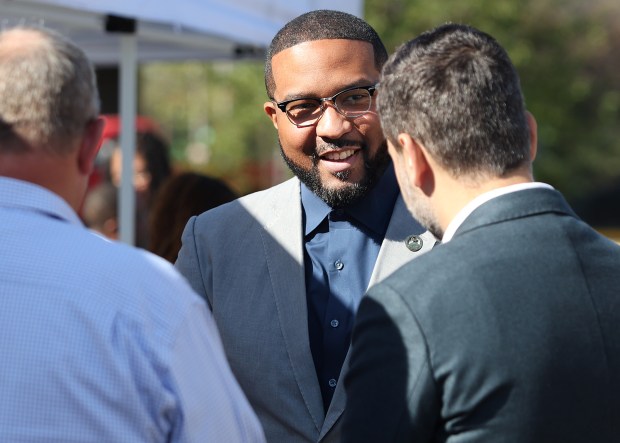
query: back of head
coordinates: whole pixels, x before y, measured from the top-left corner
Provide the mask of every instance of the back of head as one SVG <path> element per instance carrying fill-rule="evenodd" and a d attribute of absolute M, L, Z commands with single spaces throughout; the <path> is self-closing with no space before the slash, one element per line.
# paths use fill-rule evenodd
<path fill-rule="evenodd" d="M 162 186 L 149 216 L 149 250 L 171 262 L 175 262 L 181 246 L 181 235 L 186 224 L 191 216 L 196 215 L 233 200 L 238 196 L 221 180 L 197 173 L 191 172 L 186 172 L 169 178 Z"/>
<path fill-rule="evenodd" d="M 386 137 L 398 148 L 396 140 L 399 133 L 407 133 L 424 146 L 438 163 L 455 177 L 501 177 L 522 166 L 530 166 L 529 128 L 518 75 L 506 52 L 491 36 L 469 26 L 454 24 L 448 24 L 424 33 L 400 47 L 389 59 L 383 70 L 377 105 Z"/>
<path fill-rule="evenodd" d="M 71 141 L 82 132 L 86 123 L 99 115 L 99 100 L 93 67 L 82 50 L 59 34 L 47 28 L 19 27 L 0 31 L 0 154 L 27 152 L 38 149 L 61 155 L 75 148 Z"/>
<path fill-rule="evenodd" d="M 85 223 L 89 228 L 93 229 L 110 238 L 114 239 L 118 238 L 118 224 L 117 220 L 118 216 L 117 197 L 118 191 L 116 187 L 110 183 L 104 182 L 88 192 L 84 201 L 82 212 L 82 217 Z"/>
<path fill-rule="evenodd" d="M 299 44 L 309 41 L 332 39 L 359 40 L 370 43 L 373 47 L 375 64 L 379 72 L 387 59 L 387 52 L 381 40 L 375 30 L 363 20 L 351 14 L 339 11 L 329 10 L 314 10 L 301 15 L 287 23 L 274 37 L 266 53 L 265 70 L 265 83 L 268 96 L 273 99 L 275 86 L 271 63 L 273 56 L 284 50 Z"/>

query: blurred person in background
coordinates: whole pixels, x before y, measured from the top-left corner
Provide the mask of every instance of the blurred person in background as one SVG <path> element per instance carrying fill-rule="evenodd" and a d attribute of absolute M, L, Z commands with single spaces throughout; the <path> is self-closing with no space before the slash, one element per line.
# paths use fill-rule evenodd
<path fill-rule="evenodd" d="M 620 248 L 579 219 L 559 192 L 547 184 L 534 181 L 532 166 L 537 150 L 537 126 L 533 116 L 526 111 L 518 74 L 506 51 L 491 36 L 467 25 L 447 24 L 423 34 L 400 47 L 383 68 L 377 106 L 401 189 L 411 213 L 443 242 L 412 264 L 407 264 L 372 289 L 361 303 L 354 329 L 350 370 L 345 380 L 347 403 L 343 428 L 343 442 L 456 442 L 605 443 L 620 442 Z"/>
<path fill-rule="evenodd" d="M 85 228 L 77 215 L 87 188 L 103 128 L 93 66 L 77 46 L 49 29 L 21 27 L 0 31 L 0 221 L 0 350 L 0 442 L 263 442 L 261 426 L 229 369 L 214 322 L 203 301 L 168 262 L 148 252 L 105 239 Z"/>
<path fill-rule="evenodd" d="M 265 78 L 268 99 L 263 109 L 277 131 L 282 155 L 295 177 L 267 190 L 251 194 L 190 219 L 183 235 L 183 245 L 175 264 L 212 308 L 232 369 L 261 420 L 269 441 L 293 443 L 338 442 L 345 399 L 342 378 L 346 372 L 351 330 L 358 304 L 368 287 L 432 248 L 436 239 L 412 218 L 402 200 L 374 105 L 375 88 L 388 53 L 374 29 L 358 17 L 340 11 L 316 10 L 293 19 L 276 34 L 267 51 Z"/>
<path fill-rule="evenodd" d="M 169 146 L 163 138 L 154 132 L 137 132 L 136 137 L 136 147 L 134 161 L 134 179 L 133 183 L 136 196 L 136 235 L 135 240 L 138 247 L 147 248 L 149 236 L 148 231 L 148 223 L 149 213 L 156 199 L 159 188 L 172 173 Z M 109 171 L 111 181 L 115 186 L 120 187 L 122 169 L 122 153 L 120 147 L 117 143 L 111 154 Z"/>
<path fill-rule="evenodd" d="M 181 245 L 181 236 L 184 228 L 191 216 L 198 215 L 208 210 L 234 200 L 237 196 L 228 185 L 221 180 L 202 174 L 194 172 L 184 172 L 170 177 L 161 187 L 149 215 L 149 240 L 148 249 L 152 252 L 173 263 L 176 261 Z"/>
<path fill-rule="evenodd" d="M 98 232 L 104 236 L 112 240 L 118 240 L 119 236 L 118 207 L 118 189 L 110 183 L 103 182 L 87 192 L 81 211 L 81 216 L 86 226 Z"/>

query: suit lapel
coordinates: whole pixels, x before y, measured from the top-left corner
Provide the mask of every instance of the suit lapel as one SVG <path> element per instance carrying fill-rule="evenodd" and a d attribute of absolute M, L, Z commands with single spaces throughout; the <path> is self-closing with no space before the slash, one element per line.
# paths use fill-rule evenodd
<path fill-rule="evenodd" d="M 280 324 L 292 370 L 301 394 L 317 430 L 322 428 L 324 414 L 321 394 L 309 344 L 305 279 L 303 256 L 302 216 L 299 180 L 291 179 L 280 186 L 272 198 L 259 208 L 254 208 L 252 212 L 265 229 L 261 232 L 269 274 L 269 278 L 272 284 Z"/>
<path fill-rule="evenodd" d="M 321 439 L 332 428 L 344 411 L 346 400 L 342 379 L 338 384 L 328 412 L 324 418 L 321 394 L 309 344 L 303 250 L 302 217 L 299 180 L 294 178 L 279 186 L 269 199 L 246 208 L 265 229 L 261 233 L 269 275 L 278 312 L 278 316 L 294 378 Z M 408 261 L 430 250 L 435 245 L 435 238 L 415 221 L 409 213 L 401 196 L 399 195 L 370 280 L 370 287 L 382 280 Z M 343 374 L 348 367 L 349 355 L 348 353 L 343 366 Z M 407 246 L 408 239 L 413 241 L 415 247 Z"/>
<path fill-rule="evenodd" d="M 435 245 L 436 241 L 435 237 L 429 232 L 424 229 L 411 215 L 408 211 L 401 194 L 399 195 L 396 202 L 386 235 L 381 247 L 374 270 L 369 283 L 369 287 L 381 281 L 391 274 L 405 263 L 430 250 Z"/>

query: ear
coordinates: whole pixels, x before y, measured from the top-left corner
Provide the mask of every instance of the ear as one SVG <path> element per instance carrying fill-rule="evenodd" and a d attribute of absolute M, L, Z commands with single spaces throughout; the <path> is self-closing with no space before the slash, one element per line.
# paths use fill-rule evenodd
<path fill-rule="evenodd" d="M 534 117 L 530 112 L 526 111 L 526 119 L 529 127 L 530 145 L 530 161 L 533 162 L 536 156 L 537 152 L 537 123 Z"/>
<path fill-rule="evenodd" d="M 99 117 L 86 124 L 80 143 L 78 155 L 78 167 L 81 174 L 90 175 L 93 169 L 95 158 L 99 150 L 101 143 L 101 137 L 105 123 L 103 117 Z"/>
<path fill-rule="evenodd" d="M 427 158 L 428 154 L 425 148 L 407 133 L 400 133 L 397 138 L 402 150 L 403 162 L 408 171 L 409 179 L 414 186 L 421 189 L 425 189 L 428 184 L 428 180 L 432 180 L 432 167 Z"/>
<path fill-rule="evenodd" d="M 278 129 L 277 116 L 278 108 L 273 102 L 269 101 L 264 103 L 264 110 L 265 112 L 271 120 L 276 130 Z"/>

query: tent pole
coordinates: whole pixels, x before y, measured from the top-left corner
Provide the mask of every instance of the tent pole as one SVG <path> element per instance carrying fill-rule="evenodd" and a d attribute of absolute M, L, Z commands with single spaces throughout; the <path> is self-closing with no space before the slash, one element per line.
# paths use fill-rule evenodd
<path fill-rule="evenodd" d="M 136 148 L 136 141 L 135 124 L 137 109 L 137 43 L 135 34 L 120 35 L 120 85 L 119 92 L 120 114 L 120 143 L 122 155 L 122 167 L 121 182 L 119 190 L 119 219 L 120 241 L 135 246 L 135 217 L 136 199 L 134 189 L 134 168 L 133 164 Z"/>

